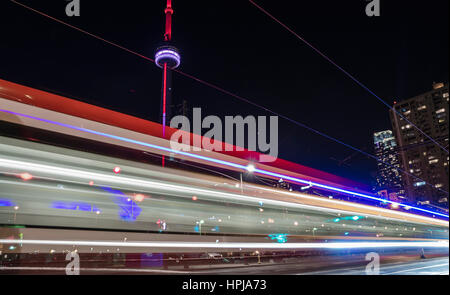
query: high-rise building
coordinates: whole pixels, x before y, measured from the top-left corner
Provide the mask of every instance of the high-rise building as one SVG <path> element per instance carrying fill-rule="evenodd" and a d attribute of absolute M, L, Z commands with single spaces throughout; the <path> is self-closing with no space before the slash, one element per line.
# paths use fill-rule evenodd
<path fill-rule="evenodd" d="M 397 143 L 392 131 L 389 130 L 374 133 L 374 142 L 375 156 L 380 159 L 383 163 L 379 162 L 376 164 L 378 165 L 375 190 L 380 195 L 388 199 L 396 201 L 400 201 L 405 198 L 405 193 L 403 186 L 402 175 L 398 168 L 400 167 L 400 161 L 397 152 Z"/>
<path fill-rule="evenodd" d="M 395 104 L 394 109 L 408 120 L 406 120 L 391 110 L 390 115 L 395 137 L 397 141 L 402 168 L 411 175 L 403 175 L 404 186 L 408 197 L 411 201 L 429 201 L 448 206 L 449 177 L 449 155 L 446 151 L 449 147 L 449 92 L 448 83 L 434 83 L 431 91 Z M 416 129 L 413 124 L 419 128 L 423 133 Z M 434 140 L 427 138 L 424 133 Z"/>

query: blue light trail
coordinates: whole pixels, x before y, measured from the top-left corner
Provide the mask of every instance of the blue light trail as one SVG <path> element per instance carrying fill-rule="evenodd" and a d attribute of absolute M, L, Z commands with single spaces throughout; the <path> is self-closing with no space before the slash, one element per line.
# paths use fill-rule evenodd
<path fill-rule="evenodd" d="M 222 165 L 239 169 L 244 171 L 248 171 L 248 166 L 238 164 L 226 161 L 203 156 L 156 145 L 123 137 L 88 129 L 54 121 L 6 110 L 0 109 L 1 112 L 7 113 L 55 125 L 83 132 L 97 135 L 143 146 L 167 152 L 181 155 Z M 326 185 L 282 174 L 256 168 L 254 168 L 254 173 L 270 176 L 277 178 L 282 178 L 297 183 L 315 186 L 327 190 L 341 193 L 350 196 L 356 196 L 377 201 L 384 202 L 402 207 L 444 217 L 448 219 L 450 215 L 448 215 L 433 211 L 387 200 L 373 196 Z"/>

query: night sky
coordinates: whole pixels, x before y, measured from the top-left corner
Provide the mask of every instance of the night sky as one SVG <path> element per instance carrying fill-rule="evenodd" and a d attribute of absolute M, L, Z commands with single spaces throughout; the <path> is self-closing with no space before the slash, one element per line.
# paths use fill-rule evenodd
<path fill-rule="evenodd" d="M 245 0 L 174 0 L 174 42 L 182 53 L 182 70 L 321 131 L 373 154 L 372 133 L 390 128 L 388 108 L 364 90 L 312 50 Z M 366 0 L 326 1 L 309 1 L 291 0 L 279 1 L 257 0 L 257 2 L 334 60 L 389 103 L 414 96 L 430 90 L 433 81 L 448 81 L 448 0 L 412 1 L 393 1 L 381 0 L 381 16 L 369 18 L 365 13 Z M 159 118 L 161 71 L 154 64 L 25 9 L 7 0 L 0 0 L 0 78 L 84 101 L 155 121 Z M 165 0 L 133 0 L 123 1 L 81 0 L 81 16 L 69 18 L 65 13 L 66 0 L 34 1 L 21 0 L 20 2 L 135 51 L 153 58 L 155 49 L 163 41 Z M 348 162 L 348 166 L 339 166 L 335 159 L 344 159 L 355 152 L 300 127 L 280 119 L 280 157 L 295 162 L 323 170 L 366 183 L 371 183 L 376 162 L 358 154 Z M 187 99 L 190 108 L 201 107 L 204 115 L 270 115 L 259 109 L 175 73 L 173 82 L 175 104 Z"/>

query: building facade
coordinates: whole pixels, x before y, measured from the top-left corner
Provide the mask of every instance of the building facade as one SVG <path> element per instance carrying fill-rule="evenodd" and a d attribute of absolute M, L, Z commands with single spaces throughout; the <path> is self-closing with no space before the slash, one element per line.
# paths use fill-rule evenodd
<path fill-rule="evenodd" d="M 398 152 L 402 168 L 407 171 L 410 175 L 403 174 L 403 181 L 407 196 L 410 201 L 429 201 L 436 204 L 448 205 L 449 178 L 449 156 L 446 151 L 449 147 L 449 94 L 448 83 L 435 83 L 431 91 L 395 104 L 394 108 L 401 116 L 391 109 L 390 116 L 395 136 L 398 146 Z M 412 124 L 416 126 L 433 139 L 432 141 L 419 131 Z M 438 146 L 434 141 L 438 142 L 445 150 Z"/>
<path fill-rule="evenodd" d="M 405 197 L 405 192 L 403 186 L 402 174 L 399 170 L 400 166 L 400 160 L 398 156 L 398 152 L 397 143 L 392 131 L 389 130 L 374 133 L 374 144 L 375 156 L 384 163 L 378 162 L 375 190 L 379 195 L 387 199 L 395 201 L 402 201 Z"/>

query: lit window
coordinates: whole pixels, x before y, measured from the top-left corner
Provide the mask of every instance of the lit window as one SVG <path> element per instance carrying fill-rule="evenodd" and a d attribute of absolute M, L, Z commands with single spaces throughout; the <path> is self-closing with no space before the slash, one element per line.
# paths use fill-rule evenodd
<path fill-rule="evenodd" d="M 414 186 L 418 187 L 422 186 L 426 184 L 426 182 L 422 181 L 423 182 L 418 182 L 414 183 Z"/>
<path fill-rule="evenodd" d="M 434 164 L 439 162 L 439 160 L 438 159 L 434 159 L 434 160 L 429 161 L 429 164 Z"/>
<path fill-rule="evenodd" d="M 445 121 L 445 119 L 441 119 L 440 118 L 439 123 L 444 123 Z"/>
<path fill-rule="evenodd" d="M 436 114 L 444 113 L 445 112 L 445 108 L 443 108 L 438 110 L 437 109 Z"/>
<path fill-rule="evenodd" d="M 409 110 L 405 112 L 404 111 L 404 115 L 408 115 L 412 112 Z"/>
<path fill-rule="evenodd" d="M 428 106 L 424 105 L 422 106 L 421 106 L 417 109 L 418 111 L 427 109 L 427 107 Z"/>
<path fill-rule="evenodd" d="M 443 184 L 436 184 L 435 186 L 436 188 L 440 188 L 443 187 Z"/>
<path fill-rule="evenodd" d="M 448 93 L 444 93 L 443 96 L 444 98 L 448 98 L 449 97 L 449 93 L 447 92 Z"/>

